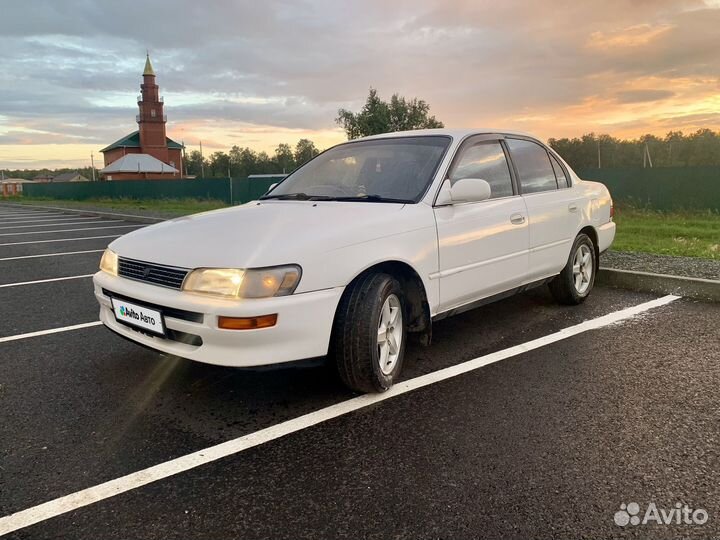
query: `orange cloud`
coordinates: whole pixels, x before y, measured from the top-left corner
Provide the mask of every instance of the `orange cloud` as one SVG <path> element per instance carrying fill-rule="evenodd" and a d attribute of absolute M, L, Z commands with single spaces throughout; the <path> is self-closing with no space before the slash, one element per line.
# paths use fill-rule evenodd
<path fill-rule="evenodd" d="M 654 26 L 647 24 L 641 24 L 628 27 L 620 30 L 609 32 L 596 31 L 590 34 L 586 45 L 593 49 L 606 49 L 633 48 L 647 45 L 654 41 L 672 29 L 673 25 L 665 24 Z"/>

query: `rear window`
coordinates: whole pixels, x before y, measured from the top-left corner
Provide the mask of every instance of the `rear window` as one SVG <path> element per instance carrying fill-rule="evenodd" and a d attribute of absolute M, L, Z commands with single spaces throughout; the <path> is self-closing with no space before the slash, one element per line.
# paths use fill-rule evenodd
<path fill-rule="evenodd" d="M 547 151 L 540 145 L 534 142 L 525 140 L 508 138 L 507 142 L 511 156 L 518 172 L 522 193 L 526 194 L 553 190 L 557 189 L 556 177 Z"/>
<path fill-rule="evenodd" d="M 550 153 L 551 163 L 554 170 L 557 181 L 558 188 L 570 187 L 570 181 L 559 161 L 554 155 Z"/>

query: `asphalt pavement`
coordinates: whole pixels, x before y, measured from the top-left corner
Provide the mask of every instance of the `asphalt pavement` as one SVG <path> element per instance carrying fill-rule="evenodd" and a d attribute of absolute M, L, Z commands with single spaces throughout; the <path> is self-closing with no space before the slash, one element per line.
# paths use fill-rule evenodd
<path fill-rule="evenodd" d="M 168 464 L 227 441 L 255 436 L 267 429 L 357 400 L 323 364 L 249 370 L 217 367 L 161 355 L 127 342 L 98 325 L 70 330 L 73 325 L 98 321 L 91 280 L 103 249 L 114 237 L 146 225 L 127 221 L 8 207 L 0 205 L 0 532 L 12 513 L 34 516 L 30 523 L 8 533 L 8 538 L 480 538 L 720 538 L 720 364 L 719 305 L 680 299 L 566 337 L 564 330 L 658 300 L 652 295 L 600 288 L 581 307 L 558 307 L 544 287 L 437 323 L 431 347 L 409 344 L 403 380 L 410 384 L 424 377 L 432 382 L 379 401 L 368 400 L 346 414 L 331 416 L 213 461 L 206 461 L 112 496 L 88 496 L 89 504 L 55 505 L 56 513 L 41 505 L 160 464 Z M 651 503 L 669 511 L 678 503 L 708 512 L 706 523 L 616 525 L 615 515 L 631 502 L 639 503 L 642 515 Z M 515 351 L 504 359 L 450 378 L 435 374 L 510 350 Z"/>

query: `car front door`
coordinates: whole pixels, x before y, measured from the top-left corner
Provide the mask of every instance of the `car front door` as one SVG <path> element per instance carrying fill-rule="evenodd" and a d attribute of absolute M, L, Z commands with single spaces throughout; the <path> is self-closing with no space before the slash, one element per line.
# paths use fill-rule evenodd
<path fill-rule="evenodd" d="M 526 207 L 522 197 L 518 193 L 501 136 L 478 136 L 469 139 L 462 144 L 449 169 L 448 180 L 453 184 L 462 178 L 476 178 L 486 180 L 491 186 L 491 197 L 485 201 L 450 204 L 434 208 L 438 234 L 439 256 L 439 271 L 431 277 L 439 279 L 440 297 L 439 312 L 444 312 L 471 302 L 503 292 L 519 285 L 525 280 L 528 262 L 528 224 Z"/>
<path fill-rule="evenodd" d="M 528 280 L 532 281 L 558 274 L 566 263 L 576 230 L 571 226 L 571 217 L 578 214 L 578 207 L 572 191 L 565 184 L 561 189 L 547 149 L 537 142 L 527 139 L 508 137 L 506 141 L 529 217 L 529 257 Z M 567 181 L 562 176 L 562 182 Z"/>

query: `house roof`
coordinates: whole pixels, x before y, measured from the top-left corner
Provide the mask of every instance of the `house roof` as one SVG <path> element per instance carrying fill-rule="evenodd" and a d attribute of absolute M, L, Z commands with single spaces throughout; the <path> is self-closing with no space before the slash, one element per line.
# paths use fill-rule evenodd
<path fill-rule="evenodd" d="M 106 152 L 116 148 L 141 148 L 140 142 L 139 131 L 134 131 L 104 148 L 99 152 Z M 168 148 L 181 149 L 184 147 L 179 143 L 178 143 L 167 137 L 166 140 Z"/>
<path fill-rule="evenodd" d="M 180 173 L 177 169 L 147 154 L 128 154 L 115 161 L 100 171 L 102 174 L 123 173 Z"/>
<path fill-rule="evenodd" d="M 77 177 L 79 177 L 86 181 L 88 180 L 78 172 L 74 172 L 70 172 L 62 173 L 57 175 L 53 178 L 53 182 L 60 182 L 69 181 Z"/>

